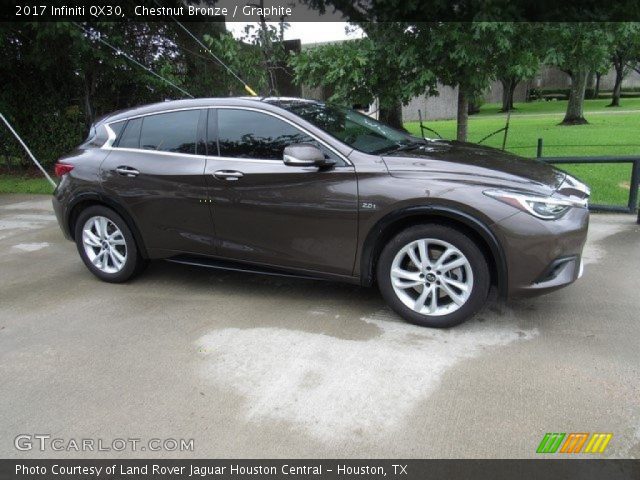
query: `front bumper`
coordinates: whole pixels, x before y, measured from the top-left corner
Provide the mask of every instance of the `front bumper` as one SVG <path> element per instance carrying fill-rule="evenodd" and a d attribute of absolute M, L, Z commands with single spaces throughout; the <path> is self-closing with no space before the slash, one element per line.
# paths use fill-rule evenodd
<path fill-rule="evenodd" d="M 504 249 L 508 271 L 508 285 L 507 292 L 509 296 L 534 295 L 546 293 L 571 284 L 581 276 L 583 269 L 582 252 L 587 236 L 589 213 L 586 208 L 573 208 L 560 219 L 551 221 L 540 220 L 524 212 L 520 212 L 495 224 L 494 230 Z"/>
<path fill-rule="evenodd" d="M 530 286 L 526 287 L 525 292 L 533 294 L 540 293 L 544 293 L 569 285 L 582 276 L 584 269 L 584 264 L 581 256 L 573 255 L 575 256 L 563 257 L 558 259 L 551 264 L 546 272 Z"/>

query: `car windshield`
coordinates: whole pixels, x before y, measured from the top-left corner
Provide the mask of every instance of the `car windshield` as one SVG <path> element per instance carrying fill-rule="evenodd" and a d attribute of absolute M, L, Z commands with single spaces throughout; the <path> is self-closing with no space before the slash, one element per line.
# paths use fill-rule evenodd
<path fill-rule="evenodd" d="M 279 104 L 284 108 L 301 117 L 346 144 L 360 151 L 371 154 L 381 154 L 407 148 L 416 145 L 420 145 L 422 142 L 398 130 L 392 128 L 369 117 L 347 108 L 315 102 L 293 102 Z"/>

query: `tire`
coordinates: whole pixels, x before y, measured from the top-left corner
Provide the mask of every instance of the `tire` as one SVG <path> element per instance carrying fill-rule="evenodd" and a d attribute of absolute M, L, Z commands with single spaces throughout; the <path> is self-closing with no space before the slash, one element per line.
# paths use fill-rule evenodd
<path fill-rule="evenodd" d="M 424 224 L 407 228 L 394 237 L 383 249 L 378 261 L 376 274 L 380 291 L 389 306 L 406 321 L 422 326 L 436 328 L 447 328 L 460 324 L 474 315 L 486 302 L 490 285 L 490 273 L 486 258 L 474 241 L 460 231 L 450 227 L 434 224 Z M 438 267 L 438 260 L 447 252 L 442 266 Z"/>
<path fill-rule="evenodd" d="M 112 210 L 103 206 L 91 206 L 81 212 L 78 217 L 74 226 L 76 246 L 81 257 L 86 266 L 95 276 L 104 281 L 112 283 L 123 283 L 142 271 L 148 262 L 141 258 L 138 248 L 130 229 L 122 217 Z M 106 235 L 101 234 L 106 229 Z"/>

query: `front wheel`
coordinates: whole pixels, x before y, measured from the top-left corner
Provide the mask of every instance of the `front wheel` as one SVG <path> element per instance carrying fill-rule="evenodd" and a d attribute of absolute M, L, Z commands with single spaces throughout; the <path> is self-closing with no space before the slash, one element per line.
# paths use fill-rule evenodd
<path fill-rule="evenodd" d="M 439 328 L 449 327 L 462 323 L 478 311 L 484 304 L 488 295 L 490 280 L 489 266 L 482 252 L 472 239 L 455 229 L 440 225 L 418 225 L 402 231 L 387 244 L 380 255 L 377 267 L 377 280 L 382 295 L 394 311 L 408 321 L 423 326 Z"/>

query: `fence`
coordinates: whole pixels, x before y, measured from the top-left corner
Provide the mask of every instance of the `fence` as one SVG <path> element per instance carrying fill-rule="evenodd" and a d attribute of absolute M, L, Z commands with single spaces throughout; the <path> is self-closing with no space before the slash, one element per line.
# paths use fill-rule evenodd
<path fill-rule="evenodd" d="M 632 164 L 628 201 L 626 206 L 618 205 L 590 204 L 590 210 L 595 211 L 629 213 L 634 214 L 638 211 L 637 223 L 640 223 L 640 211 L 638 208 L 638 190 L 640 186 L 640 156 L 610 156 L 572 157 L 568 156 L 558 157 L 543 157 L 543 140 L 540 138 L 537 145 L 537 159 L 555 165 L 564 164 Z"/>

